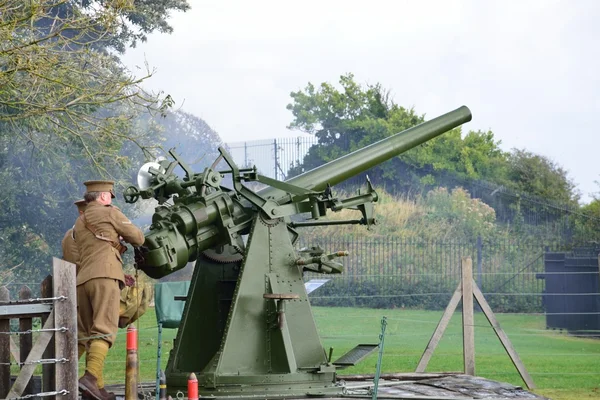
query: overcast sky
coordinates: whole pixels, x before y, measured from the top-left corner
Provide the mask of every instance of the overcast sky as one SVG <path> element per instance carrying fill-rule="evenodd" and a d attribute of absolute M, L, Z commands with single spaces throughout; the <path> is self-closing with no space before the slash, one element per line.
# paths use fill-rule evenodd
<path fill-rule="evenodd" d="M 380 83 L 393 92 L 395 102 L 432 118 L 466 104 L 473 112 L 473 121 L 465 125 L 466 130 L 492 130 L 504 149 L 523 148 L 548 156 L 568 170 L 587 201 L 590 193 L 598 191 L 600 139 L 597 133 L 600 121 L 600 0 L 543 1 L 512 0 L 496 1 L 423 1 L 400 1 L 306 0 L 293 2 L 281 0 L 189 0 L 192 10 L 175 14 L 170 18 L 175 31 L 172 35 L 154 34 L 147 42 L 128 52 L 122 61 L 134 71 L 146 61 L 157 71 L 145 86 L 172 94 L 179 107 L 204 119 L 227 142 L 297 135 L 285 128 L 293 119 L 286 107 L 290 100 L 289 93 L 304 88 L 307 83 L 336 82 L 341 75 L 351 71 L 360 83 Z"/>

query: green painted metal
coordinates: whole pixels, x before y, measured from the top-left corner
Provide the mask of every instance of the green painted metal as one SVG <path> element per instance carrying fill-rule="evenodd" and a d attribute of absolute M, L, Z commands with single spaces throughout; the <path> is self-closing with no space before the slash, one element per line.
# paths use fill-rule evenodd
<path fill-rule="evenodd" d="M 381 371 L 382 360 L 384 351 L 384 346 L 385 332 L 387 324 L 387 318 L 384 316 L 381 321 L 381 332 L 379 336 L 380 341 L 379 344 L 379 349 L 378 360 L 376 366 L 376 372 L 374 378 L 374 384 L 372 396 L 372 400 L 376 400 L 378 393 L 378 388 Z"/>
<path fill-rule="evenodd" d="M 152 198 L 159 200 L 144 246 L 136 249 L 136 265 L 153 278 L 159 278 L 184 267 L 192 260 L 196 263 L 182 318 L 166 370 L 168 390 L 170 394 L 185 390 L 188 374 L 197 374 L 201 396 L 256 396 L 267 398 L 341 393 L 343 388 L 336 383 L 336 367 L 321 345 L 303 280 L 303 272 L 342 273 L 343 265 L 333 260 L 348 254 L 341 248 L 326 255 L 321 248 L 298 252 L 294 245 L 299 235 L 294 227 L 330 224 L 322 219 L 329 210 L 352 209 L 360 212 L 360 217 L 343 223 L 370 225 L 374 223 L 373 204 L 378 197 L 368 181 L 367 192 L 347 199 L 334 198 L 330 186 L 356 175 L 471 119 L 469 108 L 462 107 L 454 111 L 371 145 L 285 182 L 281 182 L 259 175 L 254 168 L 238 168 L 225 150 L 219 147 L 221 155 L 211 168 L 196 174 L 171 151 L 174 161 L 164 160 L 142 166 L 146 178 L 137 180 L 142 187 L 130 187 L 125 192 L 126 202 Z M 290 216 L 310 212 L 313 221 L 292 224 Z M 257 181 L 270 186 L 254 193 L 243 182 Z M 221 181 L 225 174 L 231 175 L 233 188 L 221 187 Z M 229 165 L 228 171 L 216 171 L 216 164 L 222 159 Z M 172 171 L 179 166 L 187 173 L 181 180 Z"/>
<path fill-rule="evenodd" d="M 332 363 L 339 368 L 344 368 L 349 366 L 353 366 L 357 364 L 373 352 L 379 348 L 379 344 L 360 344 L 355 346 L 352 350 L 345 354 Z"/>

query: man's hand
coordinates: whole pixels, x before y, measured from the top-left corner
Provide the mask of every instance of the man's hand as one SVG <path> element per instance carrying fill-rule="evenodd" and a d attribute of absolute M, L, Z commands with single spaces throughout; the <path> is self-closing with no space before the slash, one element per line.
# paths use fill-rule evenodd
<path fill-rule="evenodd" d="M 131 287 L 135 285 L 135 279 L 133 276 L 125 274 L 124 276 L 125 278 L 125 284 L 127 287 Z"/>

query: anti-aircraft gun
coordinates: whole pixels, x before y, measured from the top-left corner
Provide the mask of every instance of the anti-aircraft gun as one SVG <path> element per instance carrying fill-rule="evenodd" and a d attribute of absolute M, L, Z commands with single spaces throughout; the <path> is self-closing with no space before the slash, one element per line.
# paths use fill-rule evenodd
<path fill-rule="evenodd" d="M 143 246 L 136 249 L 136 266 L 152 278 L 161 278 L 186 266 L 188 262 L 196 262 L 182 319 L 166 371 L 169 394 L 185 390 L 189 373 L 197 373 L 201 395 L 273 398 L 341 393 L 343 388 L 335 382 L 337 369 L 353 365 L 378 345 L 360 345 L 333 363 L 321 344 L 303 281 L 303 270 L 334 275 L 342 272 L 342 266 L 335 259 L 349 254 L 342 250 L 326 254 L 320 248 L 299 252 L 295 248 L 300 227 L 344 223 L 374 225 L 373 205 L 378 196 L 367 179 L 367 191 L 346 199 L 334 198 L 331 187 L 472 119 L 470 110 L 464 106 L 453 111 L 349 154 L 284 182 L 260 175 L 255 168 L 239 168 L 225 149 L 219 148 L 220 155 L 211 167 L 196 174 L 172 151 L 173 162 L 165 159 L 143 165 L 138 178 L 138 187 L 131 186 L 123 193 L 127 202 L 153 198 L 159 201 Z M 328 210 L 337 211 L 345 208 L 360 211 L 360 218 L 344 221 L 322 221 Z M 254 181 L 267 185 L 263 190 L 251 191 L 244 183 Z M 311 219 L 292 223 L 291 216 L 309 212 Z M 230 175 L 233 188 L 222 186 L 224 175 Z M 185 177 L 181 179 L 173 172 L 177 166 L 183 169 Z M 228 166 L 226 171 L 215 169 L 222 159 Z"/>

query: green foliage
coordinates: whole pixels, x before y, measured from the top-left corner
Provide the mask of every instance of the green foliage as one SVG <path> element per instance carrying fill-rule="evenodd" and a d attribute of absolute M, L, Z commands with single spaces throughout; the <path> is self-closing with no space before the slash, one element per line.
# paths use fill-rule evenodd
<path fill-rule="evenodd" d="M 422 237 L 430 239 L 440 239 L 467 240 L 478 237 L 487 238 L 495 236 L 499 230 L 495 223 L 496 218 L 494 209 L 477 199 L 472 198 L 467 191 L 461 188 L 455 188 L 450 192 L 444 188 L 437 188 L 427 193 L 422 203 L 427 212 L 419 220 L 413 219 L 415 229 L 419 229 Z"/>
<path fill-rule="evenodd" d="M 576 238 L 582 241 L 595 241 L 596 243 L 600 242 L 600 199 L 596 198 L 588 204 L 581 206 L 581 214 L 576 215 L 574 219 L 575 229 L 576 233 L 575 234 Z"/>
<path fill-rule="evenodd" d="M 32 3 L 38 3 L 43 7 L 52 7 L 52 16 L 59 16 L 63 18 L 74 13 L 84 13 L 89 15 L 98 28 L 98 32 L 92 35 L 86 35 L 81 42 L 90 45 L 95 48 L 108 48 L 122 53 L 129 47 L 135 47 L 139 41 L 145 42 L 151 32 L 172 33 L 173 29 L 168 21 L 172 11 L 178 11 L 185 12 L 191 8 L 187 0 L 81 0 L 76 2 L 70 1 L 42 1 L 38 0 Z M 113 22 L 117 25 L 108 29 L 104 28 L 107 19 L 103 13 L 98 13 L 98 10 L 113 10 L 118 18 Z M 45 19 L 39 22 L 37 26 L 50 27 L 53 19 Z"/>
<path fill-rule="evenodd" d="M 413 110 L 407 110 L 397 105 L 391 101 L 389 93 L 384 91 L 380 84 L 370 85 L 365 89 L 355 82 L 352 74 L 341 76 L 339 82 L 342 87 L 342 92 L 327 83 L 322 83 L 318 91 L 310 82 L 304 91 L 290 93 L 294 102 L 286 107 L 292 112 L 295 118 L 288 128 L 293 129 L 299 129 L 305 132 L 313 134 L 319 139 L 320 144 L 336 144 L 342 135 L 346 136 L 345 144 L 351 148 L 358 146 L 364 141 L 372 142 L 385 137 L 390 129 L 406 129 L 423 121 L 423 117 L 415 114 Z"/>
<path fill-rule="evenodd" d="M 509 165 L 507 179 L 507 184 L 518 192 L 533 194 L 540 197 L 564 204 L 577 204 L 579 197 L 575 190 L 575 185 L 572 180 L 568 177 L 567 171 L 546 156 L 535 154 L 525 150 L 513 149 L 508 158 Z"/>
<path fill-rule="evenodd" d="M 173 29 L 168 20 L 172 11 L 176 11 L 185 12 L 189 10 L 190 6 L 187 0 L 116 0 L 87 0 L 83 2 L 85 10 L 89 10 L 94 7 L 111 5 L 115 3 L 121 3 L 123 7 L 121 12 L 122 22 L 119 31 L 111 37 L 110 46 L 122 53 L 129 46 L 134 48 L 139 41 L 146 42 L 148 34 L 156 31 L 162 33 L 172 33 Z"/>

